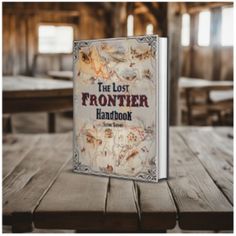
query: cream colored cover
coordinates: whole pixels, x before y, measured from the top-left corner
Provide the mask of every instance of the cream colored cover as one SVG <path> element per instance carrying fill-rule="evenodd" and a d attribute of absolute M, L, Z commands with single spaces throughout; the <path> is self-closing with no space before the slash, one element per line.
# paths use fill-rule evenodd
<path fill-rule="evenodd" d="M 74 170 L 83 173 L 111 176 L 146 181 L 157 182 L 158 178 L 157 135 L 158 125 L 157 116 L 157 79 L 157 49 L 158 37 L 154 35 L 150 36 L 78 41 L 74 42 L 74 158 Z"/>

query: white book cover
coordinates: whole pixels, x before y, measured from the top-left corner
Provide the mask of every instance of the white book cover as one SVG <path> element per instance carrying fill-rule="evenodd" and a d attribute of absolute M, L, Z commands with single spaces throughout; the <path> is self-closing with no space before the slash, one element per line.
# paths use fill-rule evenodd
<path fill-rule="evenodd" d="M 158 74 L 158 36 L 154 35 L 146 36 L 93 40 L 83 40 L 74 42 L 74 146 L 73 165 L 76 172 L 146 181 L 153 182 L 157 182 L 159 177 L 158 161 L 159 147 L 159 111 L 158 106 L 159 102 L 158 89 L 159 91 Z"/>

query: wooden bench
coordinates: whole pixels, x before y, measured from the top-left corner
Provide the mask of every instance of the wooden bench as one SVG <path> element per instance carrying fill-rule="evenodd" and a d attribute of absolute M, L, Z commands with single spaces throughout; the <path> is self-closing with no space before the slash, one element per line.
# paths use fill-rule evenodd
<path fill-rule="evenodd" d="M 72 133 L 60 134 L 42 134 L 38 135 L 8 134 L 3 137 L 3 224 L 12 226 L 12 232 L 30 232 L 33 228 L 46 229 L 74 229 L 80 232 L 162 232 L 174 228 L 177 223 L 182 230 L 233 230 L 233 149 L 232 128 L 214 128 L 210 127 L 202 128 L 185 128 L 179 127 L 170 129 L 170 178 L 155 184 L 78 174 L 72 172 Z"/>

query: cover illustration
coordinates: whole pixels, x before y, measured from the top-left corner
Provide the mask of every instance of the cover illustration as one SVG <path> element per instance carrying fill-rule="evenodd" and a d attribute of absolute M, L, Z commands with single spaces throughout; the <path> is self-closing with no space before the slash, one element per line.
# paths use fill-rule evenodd
<path fill-rule="evenodd" d="M 74 163 L 74 170 L 78 172 L 148 181 L 157 182 L 158 178 L 157 167 L 158 163 L 157 154 L 157 144 L 156 140 L 157 122 L 156 110 L 157 98 L 156 92 L 157 80 L 157 59 L 157 35 L 148 36 L 93 40 L 74 41 L 74 155 L 73 159 Z"/>

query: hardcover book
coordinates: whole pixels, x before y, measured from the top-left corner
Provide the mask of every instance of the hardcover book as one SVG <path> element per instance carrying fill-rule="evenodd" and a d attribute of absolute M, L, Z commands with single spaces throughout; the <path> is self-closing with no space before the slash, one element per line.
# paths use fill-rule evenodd
<path fill-rule="evenodd" d="M 82 173 L 124 178 L 129 179 L 156 182 L 160 179 L 167 178 L 168 160 L 168 125 L 167 102 L 167 38 L 160 38 L 156 35 L 93 40 L 74 41 L 74 148 L 73 161 L 74 171 Z"/>

